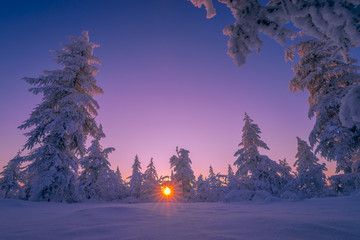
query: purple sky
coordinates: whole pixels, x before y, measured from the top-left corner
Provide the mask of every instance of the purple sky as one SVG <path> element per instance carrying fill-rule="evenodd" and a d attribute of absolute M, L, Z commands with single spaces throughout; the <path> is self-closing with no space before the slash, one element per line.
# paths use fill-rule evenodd
<path fill-rule="evenodd" d="M 26 139 L 17 128 L 29 115 L 40 99 L 27 91 L 30 86 L 20 78 L 38 76 L 45 70 L 59 69 L 53 60 L 54 55 L 48 50 L 60 48 L 59 42 L 67 42 L 66 36 L 73 35 L 79 36 L 82 30 L 89 30 L 90 40 L 101 45 L 94 53 L 103 61 L 96 79 L 106 94 L 96 97 L 101 107 L 98 118 L 107 136 L 102 142 L 104 147 L 115 147 L 116 151 L 109 156 L 113 169 L 118 165 L 124 177 L 129 175 L 134 158 L 138 153 L 144 171 L 152 156 L 159 174 L 169 174 L 169 159 L 175 152 L 176 145 L 189 150 L 195 174 L 207 174 L 209 165 L 213 166 L 215 171 L 225 173 L 229 164 L 235 161 L 234 155 L 241 140 L 244 111 L 262 128 L 262 139 L 270 146 L 270 151 L 261 151 L 274 160 L 286 158 L 293 166 L 297 147 L 296 136 L 306 140 L 313 124 L 307 117 L 307 93 L 290 93 L 287 85 L 293 74 L 290 68 L 292 63 L 284 63 L 284 48 L 264 36 L 265 45 L 260 55 L 250 55 L 245 66 L 238 69 L 227 54 L 227 37 L 222 34 L 222 27 L 234 22 L 229 10 L 222 5 L 216 3 L 217 15 L 212 19 L 205 19 L 205 10 L 196 8 L 187 0 L 171 0 L 69 1 L 7 1 L 0 10 L 0 50 L 1 54 L 0 103 L 1 120 L 0 131 L 0 168 L 21 149 Z M 327 163 L 329 174 L 333 174 L 334 164 Z"/>

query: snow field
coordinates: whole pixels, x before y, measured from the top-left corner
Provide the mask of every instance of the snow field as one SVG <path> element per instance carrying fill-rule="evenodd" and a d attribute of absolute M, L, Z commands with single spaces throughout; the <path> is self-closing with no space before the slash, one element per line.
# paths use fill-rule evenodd
<path fill-rule="evenodd" d="M 360 239 L 360 193 L 348 197 L 326 198 L 319 198 L 297 201 L 251 202 L 227 203 L 143 203 L 136 204 L 91 202 L 72 204 L 22 201 L 16 200 L 0 200 L 0 231 L 2 240 L 33 239 L 41 240 L 55 239 L 75 239 L 79 240 L 104 239 L 119 239 L 123 240 L 138 239 L 169 239 L 173 240 L 212 239 L 298 239 L 355 240 Z"/>

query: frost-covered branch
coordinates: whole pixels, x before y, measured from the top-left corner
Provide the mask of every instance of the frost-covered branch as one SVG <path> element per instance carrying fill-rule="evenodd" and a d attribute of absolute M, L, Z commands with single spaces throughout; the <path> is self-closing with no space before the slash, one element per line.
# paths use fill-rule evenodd
<path fill-rule="evenodd" d="M 218 2 L 225 4 L 231 11 L 235 19 L 235 23 L 229 25 L 224 28 L 223 33 L 229 37 L 228 46 L 228 53 L 238 67 L 246 63 L 246 58 L 255 50 L 259 52 L 264 43 L 260 38 L 260 33 L 264 34 L 275 40 L 280 44 L 284 45 L 288 38 L 294 38 L 298 33 L 294 31 L 294 27 L 300 31 L 299 34 L 303 36 L 309 36 L 320 40 L 329 39 L 332 45 L 336 46 L 337 51 L 341 53 L 346 63 L 350 61 L 349 53 L 351 49 L 360 46 L 360 12 L 359 1 L 355 0 L 274 0 L 265 1 L 254 0 L 218 0 Z M 215 10 L 210 0 L 189 0 L 197 7 L 205 6 L 208 12 L 207 17 L 211 17 L 215 15 Z M 290 22 L 293 26 L 286 25 Z"/>

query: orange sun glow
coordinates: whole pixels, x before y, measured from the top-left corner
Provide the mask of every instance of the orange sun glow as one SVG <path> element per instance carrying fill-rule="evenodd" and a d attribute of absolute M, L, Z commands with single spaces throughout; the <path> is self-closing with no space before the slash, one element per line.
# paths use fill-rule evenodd
<path fill-rule="evenodd" d="M 163 191 L 163 193 L 167 196 L 169 196 L 171 193 L 171 191 L 169 187 L 166 187 Z"/>

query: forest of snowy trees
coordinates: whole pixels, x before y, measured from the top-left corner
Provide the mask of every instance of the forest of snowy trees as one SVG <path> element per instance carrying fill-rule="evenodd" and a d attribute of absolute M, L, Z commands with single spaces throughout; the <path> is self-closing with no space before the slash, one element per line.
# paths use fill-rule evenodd
<path fill-rule="evenodd" d="M 62 50 L 56 51 L 55 61 L 62 66 L 62 70 L 46 71 L 37 78 L 23 78 L 31 87 L 29 91 L 42 97 L 41 102 L 34 108 L 29 117 L 19 128 L 26 131 L 27 140 L 21 151 L 5 166 L 0 174 L 0 198 L 11 198 L 38 201 L 59 201 L 74 202 L 90 200 L 111 201 L 117 200 L 136 201 L 157 201 L 161 199 L 163 186 L 171 186 L 174 199 L 181 201 L 236 201 L 265 200 L 274 198 L 297 199 L 349 194 L 360 189 L 360 75 L 358 61 L 350 56 L 350 51 L 360 45 L 360 8 L 357 0 L 313 1 L 272 0 L 265 2 L 256 0 L 242 1 L 218 0 L 230 8 L 236 23 L 224 27 L 224 34 L 229 36 L 228 53 L 238 67 L 245 64 L 247 56 L 255 50 L 259 50 L 263 44 L 259 34 L 264 34 L 284 45 L 289 39 L 296 41 L 285 50 L 285 61 L 296 61 L 292 68 L 295 76 L 289 82 L 290 91 L 308 91 L 309 117 L 316 120 L 312 130 L 309 134 L 309 143 L 303 139 L 297 138 L 298 147 L 294 166 L 290 166 L 285 159 L 276 161 L 261 153 L 270 148 L 261 139 L 261 129 L 248 114 L 244 113 L 244 122 L 238 150 L 234 149 L 234 159 L 227 159 L 224 165 L 230 163 L 226 174 L 217 173 L 209 162 L 209 172 L 207 176 L 200 175 L 196 177 L 191 167 L 192 162 L 189 150 L 177 147 L 174 155 L 169 157 L 170 176 L 158 176 L 156 169 L 156 159 L 150 159 L 146 168 L 142 169 L 139 157 L 135 155 L 131 176 L 124 179 L 119 168 L 112 170 L 107 156 L 116 149 L 102 147 L 101 139 L 105 137 L 102 127 L 96 120 L 99 105 L 93 96 L 104 93 L 95 78 L 100 60 L 93 55 L 93 49 L 99 46 L 90 42 L 88 32 L 84 31 L 80 37 L 71 37 L 69 44 L 64 44 Z M 336 162 L 336 175 L 325 177 L 326 165 L 319 163 L 316 153 L 327 160 Z M 216 14 L 212 0 L 189 0 L 197 7 L 206 6 L 208 19 Z M 85 145 L 88 138 L 92 139 L 90 147 Z M 294 29 L 287 26 L 289 22 L 293 24 Z"/>

